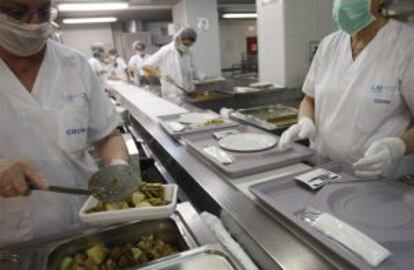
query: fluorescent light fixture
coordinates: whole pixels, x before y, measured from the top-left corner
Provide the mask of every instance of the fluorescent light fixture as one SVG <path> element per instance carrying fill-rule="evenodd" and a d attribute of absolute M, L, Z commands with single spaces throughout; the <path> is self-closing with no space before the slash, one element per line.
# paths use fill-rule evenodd
<path fill-rule="evenodd" d="M 62 12 L 77 12 L 98 11 L 110 11 L 127 9 L 130 5 L 126 2 L 108 2 L 104 3 L 71 3 L 59 4 L 58 6 L 58 10 Z"/>
<path fill-rule="evenodd" d="M 63 19 L 63 24 L 85 24 L 104 23 L 112 23 L 117 21 L 117 18 L 115 17 L 98 17 L 96 18 L 77 18 L 67 19 Z"/>
<path fill-rule="evenodd" d="M 257 19 L 257 13 L 226 13 L 222 15 L 222 18 L 227 19 Z"/>

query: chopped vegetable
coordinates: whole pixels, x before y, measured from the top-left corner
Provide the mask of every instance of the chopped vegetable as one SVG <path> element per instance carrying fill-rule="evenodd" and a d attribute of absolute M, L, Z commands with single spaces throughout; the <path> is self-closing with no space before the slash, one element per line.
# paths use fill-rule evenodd
<path fill-rule="evenodd" d="M 165 199 L 165 189 L 163 185 L 159 184 L 153 184 L 145 183 L 139 187 L 138 191 L 132 194 L 131 197 L 124 201 L 121 201 L 109 203 L 98 202 L 97 206 L 89 209 L 85 212 L 90 213 L 118 210 L 134 208 L 141 208 L 163 206 L 169 204 Z"/>
<path fill-rule="evenodd" d="M 216 118 L 205 122 L 203 125 L 206 126 L 210 126 L 219 125 L 224 123 L 224 120 L 223 120 L 219 118 Z"/>
<path fill-rule="evenodd" d="M 73 261 L 74 261 L 72 257 L 65 257 L 62 262 L 60 266 L 60 270 L 69 270 L 72 268 L 70 268 L 73 263 Z"/>
<path fill-rule="evenodd" d="M 89 259 L 91 259 L 95 265 L 100 265 L 104 262 L 106 257 L 108 254 L 108 249 L 102 244 L 98 244 L 87 250 L 86 253 Z"/>
<path fill-rule="evenodd" d="M 161 240 L 156 238 L 152 235 L 141 237 L 139 242 L 135 244 L 129 243 L 123 245 L 110 248 L 101 243 L 90 248 L 83 253 L 78 253 L 71 257 L 66 257 L 62 260 L 60 270 L 118 270 L 135 266 L 163 257 L 178 253 L 177 249 Z"/>

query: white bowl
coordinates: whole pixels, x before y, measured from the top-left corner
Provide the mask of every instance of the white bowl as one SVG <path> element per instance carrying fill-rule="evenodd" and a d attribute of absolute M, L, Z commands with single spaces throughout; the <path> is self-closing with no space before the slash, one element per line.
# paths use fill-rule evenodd
<path fill-rule="evenodd" d="M 98 205 L 98 200 L 92 196 L 88 198 L 88 199 L 80 210 L 79 215 L 81 220 L 86 223 L 94 225 L 106 225 L 122 223 L 133 221 L 138 221 L 163 218 L 168 217 L 175 211 L 177 203 L 178 189 L 178 185 L 164 185 L 165 191 L 165 200 L 169 202 L 169 204 L 164 206 L 151 207 L 135 208 L 125 209 L 119 210 L 105 211 L 93 213 L 86 213 L 86 211 Z"/>

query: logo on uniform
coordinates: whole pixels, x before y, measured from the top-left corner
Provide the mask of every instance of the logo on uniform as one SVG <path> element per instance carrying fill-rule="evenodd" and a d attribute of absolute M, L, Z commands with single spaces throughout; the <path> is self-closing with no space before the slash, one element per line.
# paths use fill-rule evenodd
<path fill-rule="evenodd" d="M 74 128 L 70 129 L 66 129 L 66 135 L 70 136 L 74 136 L 79 135 L 86 133 L 86 128 Z"/>

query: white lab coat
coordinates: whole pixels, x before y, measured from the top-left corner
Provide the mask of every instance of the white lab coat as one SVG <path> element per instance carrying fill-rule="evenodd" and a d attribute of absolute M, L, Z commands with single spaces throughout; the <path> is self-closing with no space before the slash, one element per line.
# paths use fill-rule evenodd
<path fill-rule="evenodd" d="M 89 59 L 88 62 L 91 68 L 99 78 L 101 78 L 102 81 L 106 81 L 108 76 L 108 69 L 106 65 L 97 59 L 93 57 Z"/>
<path fill-rule="evenodd" d="M 350 36 L 344 32 L 339 31 L 325 38 L 321 43 L 303 87 L 304 93 L 315 99 L 315 120 L 318 132 L 316 138 L 312 141 L 312 145 L 321 155 L 334 160 L 342 160 L 352 163 L 362 158 L 367 149 L 374 141 L 388 137 L 400 137 L 411 126 L 414 112 L 414 29 L 392 19 L 377 35 L 357 58 L 353 61 L 350 40 Z"/>
<path fill-rule="evenodd" d="M 146 54 L 142 57 L 141 55 L 137 54 L 133 56 L 132 56 L 129 62 L 129 66 L 134 68 L 135 80 L 138 85 L 140 84 L 140 83 L 142 68 L 143 67 L 145 62 L 150 58 L 150 54 Z"/>
<path fill-rule="evenodd" d="M 144 64 L 155 67 L 160 69 L 163 76 L 169 75 L 175 80 L 177 84 L 183 87 L 190 92 L 195 90 L 194 81 L 192 80 L 199 78 L 193 55 L 191 51 L 185 54 L 181 55 L 176 48 L 174 41 L 163 47 L 156 53 L 149 58 Z M 162 97 L 176 103 L 181 104 L 184 94 L 181 90 L 170 83 L 162 80 Z"/>
<path fill-rule="evenodd" d="M 126 71 L 128 67 L 124 59 L 120 57 L 117 57 L 113 63 L 111 63 L 108 65 L 109 73 L 111 76 L 115 76 L 116 77 L 120 80 L 124 81 L 128 81 L 128 77 Z"/>
<path fill-rule="evenodd" d="M 0 159 L 22 159 L 33 165 L 49 184 L 71 187 L 86 188 L 89 176 L 97 170 L 96 164 L 86 150 L 88 145 L 109 135 L 120 122 L 120 118 L 106 96 L 101 82 L 93 72 L 84 58 L 79 54 L 52 41 L 48 41 L 45 57 L 32 92 L 28 92 L 5 63 L 0 58 Z M 78 212 L 86 197 L 35 191 L 29 197 L 7 198 L 0 197 L 0 247 L 11 244 L 79 228 L 81 224 L 78 218 Z"/>

